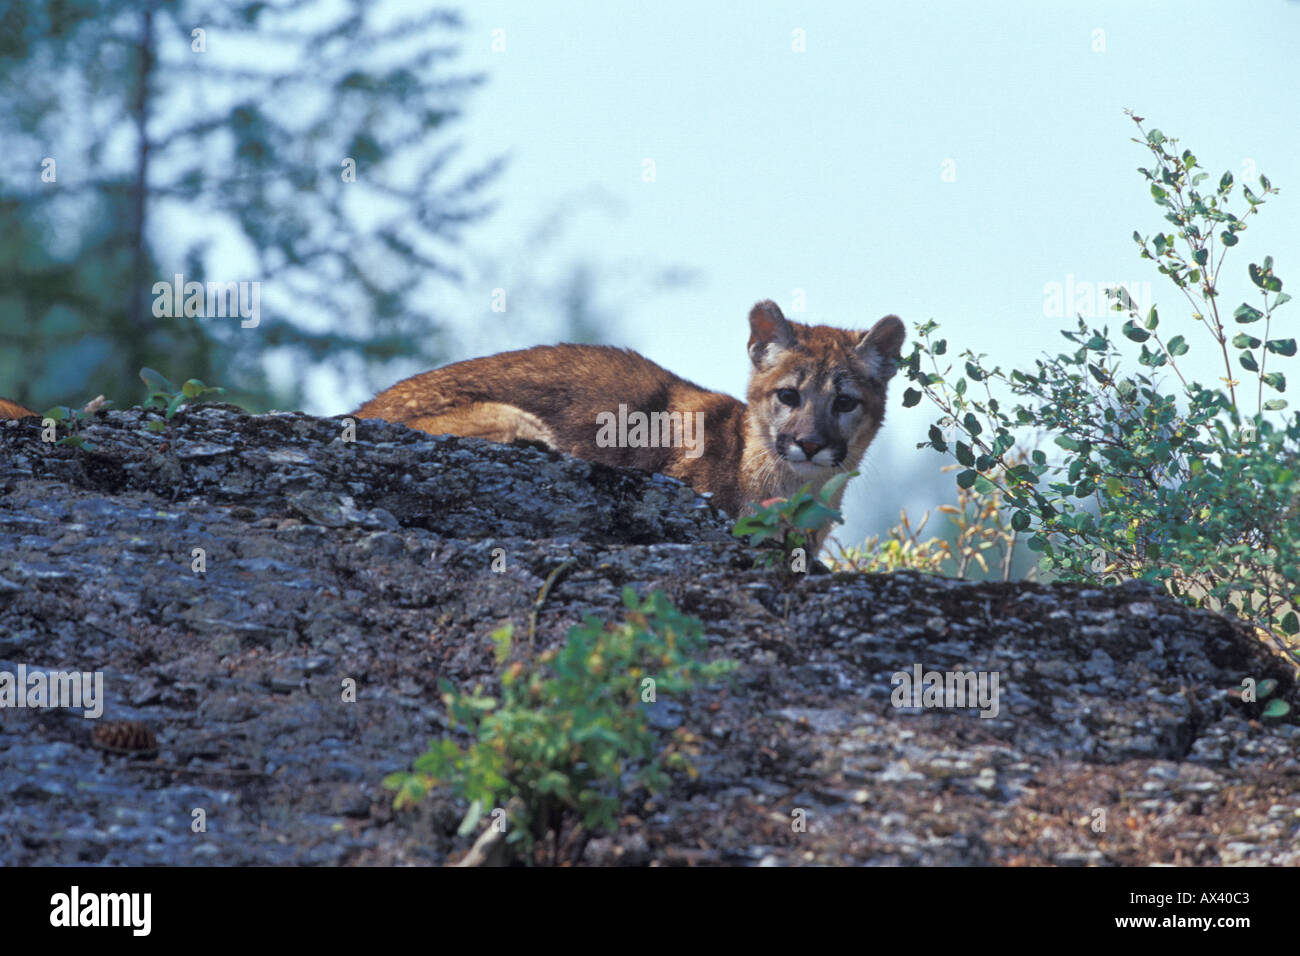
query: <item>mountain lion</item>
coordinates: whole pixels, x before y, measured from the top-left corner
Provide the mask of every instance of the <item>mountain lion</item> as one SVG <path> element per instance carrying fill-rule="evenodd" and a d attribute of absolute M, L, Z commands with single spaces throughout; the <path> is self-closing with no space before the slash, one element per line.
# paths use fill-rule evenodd
<path fill-rule="evenodd" d="M 762 301 L 750 311 L 748 406 L 729 396 L 698 387 L 632 351 L 608 346 L 574 345 L 540 346 L 459 362 L 402 380 L 353 412 L 354 418 L 379 418 L 431 433 L 483 438 L 500 442 L 528 438 L 577 457 L 674 476 L 701 493 L 711 493 L 713 503 L 735 518 L 747 506 L 775 497 L 787 497 L 811 481 L 815 492 L 832 474 L 856 468 L 883 422 L 887 385 L 899 360 L 906 331 L 899 317 L 887 315 L 866 332 L 791 323 L 773 301 Z M 843 488 L 831 500 L 838 507 Z"/>

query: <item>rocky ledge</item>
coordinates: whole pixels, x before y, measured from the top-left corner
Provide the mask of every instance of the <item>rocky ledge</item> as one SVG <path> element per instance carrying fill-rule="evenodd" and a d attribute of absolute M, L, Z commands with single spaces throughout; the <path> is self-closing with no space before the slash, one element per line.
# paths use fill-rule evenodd
<path fill-rule="evenodd" d="M 285 413 L 251 417 L 228 405 L 184 409 L 163 435 L 147 430 L 152 411 L 99 412 L 82 431 L 91 449 L 44 444 L 36 421 L 0 423 L 0 672 L 55 670 L 103 673 L 102 715 L 52 708 L 0 708 L 0 864 L 439 864 L 462 859 L 473 839 L 454 834 L 465 807 L 437 794 L 416 812 L 396 812 L 380 781 L 449 730 L 436 683 L 491 684 L 495 671 L 488 634 L 506 620 L 551 646 L 588 613 L 616 619 L 625 584 L 642 594 L 657 588 L 705 623 L 712 655 L 740 662 L 732 682 L 654 705 L 653 726 L 689 729 L 699 740 L 698 775 L 657 796 L 627 800 L 618 830 L 579 844 L 585 864 L 1300 864 L 1300 728 L 1226 696 L 1245 677 L 1278 681 L 1277 695 L 1296 704 L 1293 673 L 1236 622 L 1185 608 L 1142 586 L 1100 590 L 1030 584 L 975 584 L 917 575 L 814 574 L 789 583 L 758 569 L 710 505 L 673 479 L 604 467 L 532 447 L 428 436 L 386 423 L 360 422 L 353 437 L 340 420 Z M 995 672 L 1001 689 L 996 717 L 965 709 L 894 707 L 892 674 L 921 670 Z M 535 607 L 543 583 L 564 564 L 542 607 Z M 356 681 L 356 702 L 341 699 L 346 679 Z"/>

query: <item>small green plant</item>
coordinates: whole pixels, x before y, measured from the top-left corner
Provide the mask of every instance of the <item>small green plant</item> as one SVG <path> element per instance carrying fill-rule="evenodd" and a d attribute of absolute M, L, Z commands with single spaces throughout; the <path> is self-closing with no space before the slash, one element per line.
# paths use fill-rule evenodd
<path fill-rule="evenodd" d="M 178 389 L 157 371 L 146 367 L 141 369 L 139 373 L 141 379 L 150 390 L 145 405 L 159 408 L 163 414 L 164 418 L 150 421 L 145 427 L 149 430 L 156 433 L 166 432 L 179 409 L 189 402 L 202 400 L 205 395 L 218 395 L 226 393 L 224 387 L 208 386 L 198 379 L 189 379 Z"/>
<path fill-rule="evenodd" d="M 1276 679 L 1269 678 L 1261 681 L 1253 688 L 1253 694 L 1243 687 L 1236 687 L 1228 690 L 1228 696 L 1236 701 L 1249 704 L 1261 704 L 1277 690 L 1278 683 Z M 1290 705 L 1280 698 L 1275 698 L 1262 707 L 1258 716 L 1264 719 L 1280 719 L 1290 712 Z"/>
<path fill-rule="evenodd" d="M 1194 154 L 1130 113 L 1153 164 L 1139 169 L 1172 231 L 1132 235 L 1142 259 L 1152 261 L 1189 305 L 1190 320 L 1177 327 L 1153 305 L 1142 314 L 1126 289 L 1110 289 L 1111 309 L 1123 318 L 1121 340 L 1079 318 L 1077 328 L 1062 330 L 1071 350 L 1007 373 L 967 349 L 960 357 L 965 374 L 956 374 L 934 321 L 923 324 L 907 364 L 906 407 L 928 398 L 942 413 L 923 445 L 958 460 L 957 486 L 1003 495 L 1014 531 L 1028 534 L 1028 547 L 1041 555 L 1040 568 L 1064 579 L 1102 584 L 1133 577 L 1158 583 L 1186 603 L 1240 615 L 1294 663 L 1300 656 L 1292 641 L 1300 630 L 1300 414 L 1284 415 L 1286 379 L 1281 367 L 1297 354 L 1296 338 L 1283 335 L 1277 310 L 1289 301 L 1270 255 L 1244 269 L 1258 299 L 1229 311 L 1220 307 L 1226 256 L 1276 188 L 1261 174 L 1258 193 L 1241 184 L 1246 209 L 1234 213 L 1234 178 L 1226 172 L 1212 186 Z M 1190 379 L 1182 360 L 1197 333 L 1210 340 L 1225 374 L 1209 387 Z M 1023 449 L 1044 434 L 1064 453 L 1055 463 L 1037 446 L 1025 458 Z M 989 386 L 994 381 L 1021 401 L 1013 407 L 1001 405 Z M 1123 359 L 1136 353 L 1137 368 L 1125 370 Z"/>
<path fill-rule="evenodd" d="M 817 496 L 811 492 L 811 483 L 805 485 L 789 498 L 774 498 L 763 501 L 753 513 L 744 515 L 734 523 L 732 534 L 737 537 L 748 537 L 750 546 L 762 549 L 755 559 L 756 566 L 789 568 L 793 553 L 799 549 L 807 550 L 810 542 L 832 523 L 843 523 L 842 513 L 830 503 L 831 499 L 850 478 L 859 474 L 855 471 L 836 474 L 825 482 Z"/>
<path fill-rule="evenodd" d="M 609 626 L 593 616 L 569 630 L 565 644 L 532 660 L 511 659 L 516 652 L 511 625 L 494 632 L 495 658 L 501 667 L 501 700 L 485 694 L 481 686 L 466 694 L 442 680 L 442 698 L 451 717 L 469 733 L 468 745 L 448 737 L 432 742 L 410 771 L 390 774 L 383 784 L 394 791 L 397 809 L 417 804 L 435 786 L 446 786 L 471 804 L 460 831 L 467 835 L 493 807 L 505 807 L 510 821 L 505 840 L 528 855 L 549 830 L 558 836 L 565 824 L 574 822 L 586 832 L 614 829 L 623 795 L 639 786 L 655 792 L 669 786 L 669 769 L 695 774 L 688 758 L 689 736 L 680 730 L 676 741 L 664 750 L 646 722 L 646 711 L 660 694 L 679 694 L 698 682 L 714 681 L 735 669 L 735 661 L 705 662 L 698 657 L 706 645 L 701 621 L 675 609 L 663 593 L 656 591 L 641 602 L 631 588 L 624 588 L 625 620 Z"/>
<path fill-rule="evenodd" d="M 93 450 L 94 446 L 80 434 L 83 423 L 90 418 L 94 411 L 111 404 L 102 400 L 102 395 L 101 400 L 97 400 L 93 408 L 79 409 L 67 406 L 55 406 L 42 413 L 42 420 L 49 419 L 66 426 L 69 433 L 57 440 L 56 445 Z"/>

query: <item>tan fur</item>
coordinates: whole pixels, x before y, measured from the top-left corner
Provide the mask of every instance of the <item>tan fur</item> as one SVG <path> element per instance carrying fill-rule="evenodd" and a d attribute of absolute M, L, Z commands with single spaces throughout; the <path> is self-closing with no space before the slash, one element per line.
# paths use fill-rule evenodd
<path fill-rule="evenodd" d="M 501 443 L 508 443 L 518 439 L 538 441 L 553 447 L 557 446 L 555 436 L 537 416 L 507 404 L 492 402 L 476 402 L 466 407 L 453 409 L 434 415 L 426 415 L 405 421 L 409 427 L 433 434 L 452 434 L 465 437 L 477 437 Z"/>
<path fill-rule="evenodd" d="M 0 420 L 20 419 L 26 417 L 35 417 L 37 413 L 7 399 L 0 398 Z"/>
<path fill-rule="evenodd" d="M 352 414 L 356 417 L 385 419 L 435 434 L 445 433 L 503 441 L 527 438 L 589 460 L 638 468 L 679 478 L 698 491 L 712 494 L 714 504 L 735 517 L 752 504 L 773 497 L 787 497 L 810 481 L 815 489 L 835 473 L 855 469 L 883 423 L 887 382 L 894 372 L 905 333 L 900 319 L 888 315 L 866 333 L 788 322 L 773 302 L 759 302 L 750 313 L 748 407 L 729 396 L 699 388 L 630 350 L 588 345 L 540 346 L 461 362 L 408 378 L 385 390 Z M 649 416 L 673 413 L 684 423 L 703 422 L 699 456 L 681 442 L 687 434 L 663 427 L 664 448 L 630 443 L 601 446 L 602 423 L 617 413 L 620 405 Z"/>

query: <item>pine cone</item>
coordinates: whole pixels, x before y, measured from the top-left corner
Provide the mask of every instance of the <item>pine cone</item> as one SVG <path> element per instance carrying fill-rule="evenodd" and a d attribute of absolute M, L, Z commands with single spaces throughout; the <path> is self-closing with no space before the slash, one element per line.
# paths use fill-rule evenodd
<path fill-rule="evenodd" d="M 132 721 L 111 721 L 99 723 L 92 732 L 92 741 L 95 746 L 108 751 L 120 753 L 143 754 L 156 752 L 158 748 L 156 736 L 143 723 Z"/>

